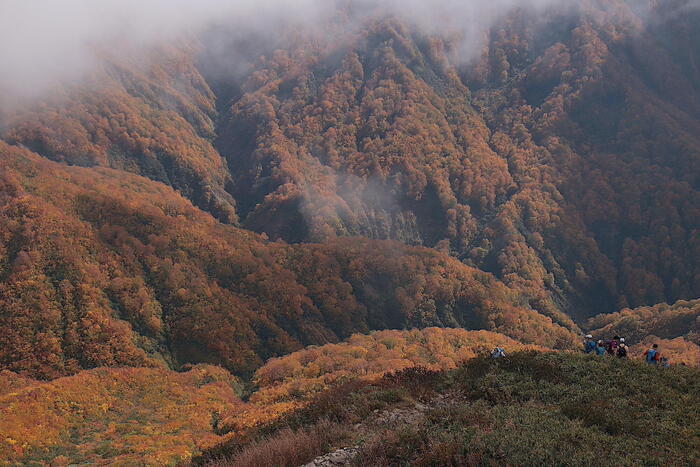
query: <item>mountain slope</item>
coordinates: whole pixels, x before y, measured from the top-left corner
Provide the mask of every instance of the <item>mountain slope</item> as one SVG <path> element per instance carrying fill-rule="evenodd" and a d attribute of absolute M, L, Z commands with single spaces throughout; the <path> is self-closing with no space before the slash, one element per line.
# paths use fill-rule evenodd
<path fill-rule="evenodd" d="M 149 368 L 102 368 L 82 371 L 75 375 L 56 379 L 49 382 L 32 380 L 7 371 L 0 372 L 0 405 L 2 409 L 0 451 L 3 461 L 22 463 L 50 462 L 58 465 L 83 462 L 158 465 L 187 461 L 190 457 L 264 423 L 268 423 L 308 404 L 318 393 L 356 377 L 373 382 L 387 372 L 417 365 L 428 365 L 436 370 L 453 368 L 482 349 L 497 344 L 511 350 L 530 348 L 502 335 L 485 331 L 432 328 L 420 331 L 382 331 L 366 335 L 354 335 L 344 343 L 308 348 L 280 359 L 272 359 L 256 372 L 252 394 L 243 401 L 245 384 L 223 369 L 207 365 L 187 366 L 180 372 Z"/>
<path fill-rule="evenodd" d="M 585 1 L 545 10 L 513 9 L 482 31 L 484 48 L 464 54 L 462 32 L 427 33 L 409 21 L 341 2 L 335 14 L 306 31 L 281 30 L 278 40 L 263 41 L 258 48 L 227 29 L 153 50 L 147 60 L 107 57 L 91 86 L 67 90 L 41 104 L 26 108 L 3 123 L 2 137 L 11 144 L 24 145 L 43 156 L 71 164 L 114 167 L 164 182 L 221 220 L 291 242 L 322 242 L 338 236 L 364 236 L 435 248 L 494 275 L 527 297 L 530 305 L 558 322 L 568 315 L 580 321 L 605 311 L 700 297 L 699 183 L 700 94 L 696 80 L 699 49 L 693 33 L 700 23 L 697 7 L 683 0 L 669 0 L 645 6 L 617 0 Z"/>
<path fill-rule="evenodd" d="M 182 42 L 160 47 L 129 60 L 103 53 L 103 66 L 94 72 L 87 83 L 62 89 L 48 98 L 15 111 L 4 118 L 1 136 L 7 142 L 25 146 L 45 157 L 68 164 L 89 167 L 110 167 L 142 175 L 172 186 L 198 206 L 211 212 L 224 222 L 236 222 L 235 201 L 225 190 L 230 178 L 226 165 L 212 145 L 214 134 L 215 96 L 192 62 L 196 47 Z"/>
<path fill-rule="evenodd" d="M 699 93 L 691 75 L 698 52 L 697 43 L 687 40 L 674 50 L 677 4 L 662 1 L 656 10 L 637 14 L 622 1 L 582 2 L 538 14 L 516 9 L 483 34 L 488 38 L 480 56 L 466 63 L 459 60 L 459 41 L 428 35 L 397 19 L 368 18 L 358 29 L 356 21 L 339 19 L 327 26 L 336 32 L 332 40 L 313 31 L 259 60 L 235 97 L 218 132 L 217 146 L 231 168 L 243 226 L 291 241 L 319 241 L 339 235 L 362 235 L 436 247 L 490 272 L 527 293 L 551 317 L 559 310 L 582 319 L 621 308 L 700 296 L 698 225 Z M 695 12 L 683 18 L 686 29 L 698 25 Z"/>
<path fill-rule="evenodd" d="M 178 366 L 185 363 L 218 363 L 238 374 L 251 374 L 268 357 L 286 354 L 307 345 L 335 342 L 354 333 L 375 329 L 435 326 L 460 326 L 501 331 L 523 341 L 554 347 L 575 346 L 575 325 L 570 321 L 558 324 L 532 309 L 520 295 L 490 276 L 429 249 L 407 247 L 399 243 L 352 239 L 313 245 L 271 243 L 257 235 L 221 224 L 162 184 L 108 169 L 67 167 L 45 160 L 36 154 L 0 143 L 1 219 L 0 314 L 0 363 L 3 368 L 41 378 L 51 378 L 98 366 Z"/>
<path fill-rule="evenodd" d="M 624 335 L 634 344 L 648 335 L 655 335 L 661 338 L 669 338 L 684 337 L 700 345 L 700 300 L 691 300 L 689 301 L 680 301 L 672 305 L 662 304 L 651 307 L 645 307 L 623 310 L 617 313 L 597 316 L 588 321 L 587 328 L 600 333 Z"/>
<path fill-rule="evenodd" d="M 633 359 L 655 341 L 674 363 L 699 364 L 697 299 L 700 289 L 700 10 L 692 0 L 583 0 L 534 10 L 522 5 L 495 17 L 480 31 L 426 28 L 420 20 L 352 0 L 333 2 L 330 15 L 309 28 L 282 27 L 268 38 L 242 35 L 224 18 L 211 30 L 130 56 L 99 51 L 101 66 L 84 82 L 65 86 L 48 98 L 0 113 L 0 403 L 13 411 L 9 438 L 0 435 L 0 450 L 21 462 L 48 461 L 63 451 L 73 460 L 176 462 L 212 441 L 225 441 L 204 456 L 223 454 L 241 462 L 272 453 L 296 465 L 339 447 L 351 462 L 418 463 L 600 463 L 585 453 L 599 452 L 624 464 L 696 462 L 697 419 L 683 416 L 697 404 L 697 373 L 688 368 L 656 369 L 614 359 L 594 360 L 567 354 L 520 354 L 496 363 L 479 358 L 455 370 L 458 361 L 491 346 L 564 350 L 580 347 L 580 326 L 605 339 L 617 334 L 627 337 Z M 445 371 L 413 370 L 382 378 L 384 372 L 418 364 Z M 159 391 L 188 407 L 183 412 L 154 394 Z M 47 426 L 45 441 L 38 435 L 32 413 Z M 251 398 L 241 402 L 239 380 L 239 376 Z M 392 435 L 383 425 L 396 422 L 402 427 Z M 142 412 L 135 401 L 143 395 L 148 403 Z M 136 418 L 146 426 L 129 433 Z"/>
<path fill-rule="evenodd" d="M 170 464 L 189 457 L 203 446 L 210 446 L 221 440 L 212 430 L 212 420 L 215 415 L 241 402 L 233 388 L 238 384 L 230 374 L 221 368 L 199 366 L 181 374 L 159 369 L 129 368 L 112 369 L 101 368 L 47 382 L 42 382 L 20 377 L 8 372 L 0 372 L 0 405 L 3 415 L 0 426 L 3 437 L 0 441 L 0 454 L 4 465 L 51 464 L 65 465 L 76 461 L 100 464 L 144 462 L 149 465 Z"/>
<path fill-rule="evenodd" d="M 342 460 L 345 465 L 461 465 L 498 463 L 508 465 L 594 465 L 606 459 L 615 459 L 619 465 L 635 465 L 646 462 L 675 465 L 695 464 L 698 460 L 699 399 L 698 370 L 681 367 L 665 370 L 639 362 L 563 353 L 516 352 L 505 358 L 494 360 L 487 356 L 471 360 L 454 371 L 436 372 L 413 368 L 391 374 L 374 383 L 350 383 L 322 394 L 308 406 L 278 421 L 227 441 L 198 459 L 200 463 L 215 466 L 250 466 L 273 462 L 279 465 L 301 465 L 327 453 L 326 459 Z M 610 381 L 614 381 L 618 390 L 610 391 Z"/>
<path fill-rule="evenodd" d="M 508 352 L 522 350 L 534 350 L 545 351 L 542 347 L 522 344 L 501 334 L 485 331 L 468 331 L 460 329 L 428 328 L 421 330 L 399 331 L 395 330 L 375 331 L 368 335 L 356 334 L 340 343 L 309 347 L 283 357 L 270 359 L 255 374 L 251 380 L 254 390 L 244 405 L 238 405 L 223 414 L 217 427 L 219 432 L 233 436 L 242 434 L 256 426 L 263 425 L 310 404 L 318 394 L 357 379 L 364 381 L 376 381 L 386 373 L 419 366 L 435 370 L 454 369 L 468 359 L 491 351 L 494 347 L 499 346 Z"/>

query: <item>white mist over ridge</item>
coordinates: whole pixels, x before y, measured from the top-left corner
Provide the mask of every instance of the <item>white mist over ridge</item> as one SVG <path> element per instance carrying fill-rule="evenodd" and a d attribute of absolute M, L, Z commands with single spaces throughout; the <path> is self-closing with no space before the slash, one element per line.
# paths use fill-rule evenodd
<path fill-rule="evenodd" d="M 265 28 L 266 22 L 257 20 L 286 14 L 291 15 L 300 8 L 315 13 L 316 0 L 263 0 L 259 1 L 185 0 L 102 0 L 98 1 L 84 0 L 3 0 L 0 4 L 0 92 L 15 98 L 40 96 L 56 85 L 76 82 L 98 64 L 97 50 L 106 50 L 111 54 L 130 54 L 134 51 L 144 50 L 160 42 L 172 40 L 182 35 L 196 32 L 214 21 L 229 17 L 247 27 Z"/>
<path fill-rule="evenodd" d="M 194 34 L 215 23 L 224 24 L 241 34 L 250 33 L 271 37 L 279 34 L 280 26 L 312 29 L 321 24 L 341 8 L 351 7 L 354 21 L 361 21 L 378 14 L 395 15 L 430 34 L 443 33 L 458 33 L 465 39 L 463 55 L 468 56 L 479 49 L 479 33 L 512 8 L 537 9 L 555 5 L 572 4 L 577 0 L 309 0 L 63 0 L 1 0 L 0 5 L 0 96 L 10 96 L 16 99 L 41 97 L 58 85 L 77 83 L 100 63 L 95 50 L 102 50 L 114 54 L 144 51 L 161 42 L 174 40 L 182 35 Z"/>

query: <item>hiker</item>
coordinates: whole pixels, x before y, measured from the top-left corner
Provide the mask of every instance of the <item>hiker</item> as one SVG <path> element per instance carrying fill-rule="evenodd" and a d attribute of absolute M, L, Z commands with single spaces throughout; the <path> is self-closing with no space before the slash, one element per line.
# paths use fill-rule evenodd
<path fill-rule="evenodd" d="M 584 349 L 584 353 L 589 354 L 593 353 L 594 352 L 596 347 L 596 343 L 593 339 L 593 335 L 589 334 L 585 336 Z"/>
<path fill-rule="evenodd" d="M 617 352 L 617 357 L 620 358 L 627 358 L 628 354 L 628 347 L 625 343 L 625 339 L 624 338 L 620 338 L 619 344 Z"/>
<path fill-rule="evenodd" d="M 499 347 L 495 347 L 491 353 L 491 357 L 495 359 L 498 358 L 502 358 L 506 356 L 504 349 Z"/>
<path fill-rule="evenodd" d="M 606 349 L 602 340 L 599 340 L 595 349 L 595 352 L 597 356 L 603 356 L 607 353 Z"/>
<path fill-rule="evenodd" d="M 616 335 L 612 340 L 608 342 L 607 346 L 607 353 L 612 356 L 614 356 L 617 354 L 617 350 L 619 346 L 619 341 L 620 337 Z"/>
<path fill-rule="evenodd" d="M 644 355 L 646 363 L 656 365 L 659 361 L 660 355 L 658 351 L 658 346 L 657 344 L 653 344 L 651 348 L 647 349 L 644 353 Z"/>

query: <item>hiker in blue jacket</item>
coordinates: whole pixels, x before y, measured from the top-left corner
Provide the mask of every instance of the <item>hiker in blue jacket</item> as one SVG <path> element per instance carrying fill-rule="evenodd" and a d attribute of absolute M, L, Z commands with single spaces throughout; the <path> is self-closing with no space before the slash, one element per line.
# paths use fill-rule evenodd
<path fill-rule="evenodd" d="M 658 363 L 660 359 L 660 355 L 658 351 L 658 346 L 657 344 L 653 344 L 653 346 L 649 349 L 644 352 L 644 355 L 646 363 L 655 365 L 658 364 Z"/>
<path fill-rule="evenodd" d="M 595 351 L 596 355 L 600 356 L 604 356 L 607 354 L 607 350 L 602 340 L 599 340 L 595 349 Z"/>
<path fill-rule="evenodd" d="M 593 335 L 589 334 L 585 336 L 584 349 L 584 353 L 589 354 L 593 353 L 594 352 L 596 347 L 596 343 L 593 339 Z"/>

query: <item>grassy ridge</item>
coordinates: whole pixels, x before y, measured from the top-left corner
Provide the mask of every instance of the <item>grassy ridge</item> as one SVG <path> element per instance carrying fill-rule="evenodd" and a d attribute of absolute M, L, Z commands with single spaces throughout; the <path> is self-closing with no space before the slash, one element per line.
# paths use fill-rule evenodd
<path fill-rule="evenodd" d="M 282 420 L 233 439 L 209 451 L 195 461 L 220 465 L 256 465 L 273 451 L 280 466 L 307 462 L 326 452 L 345 447 L 352 448 L 346 460 L 357 465 L 542 465 L 591 465 L 613 460 L 617 465 L 694 465 L 700 460 L 700 373 L 695 369 L 680 366 L 667 369 L 648 366 L 643 363 L 565 353 L 516 352 L 501 361 L 479 356 L 453 371 L 432 371 L 416 368 L 393 373 L 374 383 L 352 382 L 319 395 L 313 403 Z M 334 440 L 324 436 L 310 444 L 309 435 L 334 431 Z"/>

